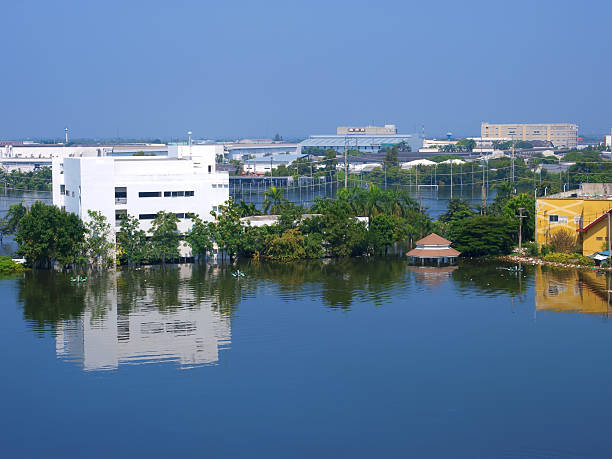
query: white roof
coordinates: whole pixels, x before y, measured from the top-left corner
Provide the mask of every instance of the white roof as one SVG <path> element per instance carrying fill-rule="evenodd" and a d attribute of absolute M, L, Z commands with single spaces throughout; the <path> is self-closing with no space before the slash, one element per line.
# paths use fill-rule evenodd
<path fill-rule="evenodd" d="M 408 168 L 420 165 L 424 165 L 428 166 L 432 165 L 436 165 L 437 163 L 433 161 L 425 159 L 417 159 L 419 160 L 415 160 L 407 162 L 402 163 L 401 166 L 403 168 Z"/>
<path fill-rule="evenodd" d="M 441 162 L 443 164 L 464 164 L 467 162 L 459 159 L 449 159 Z"/>

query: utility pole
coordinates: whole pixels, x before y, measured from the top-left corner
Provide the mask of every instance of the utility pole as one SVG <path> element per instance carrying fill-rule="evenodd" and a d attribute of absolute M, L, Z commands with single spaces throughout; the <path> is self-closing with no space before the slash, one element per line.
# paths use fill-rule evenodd
<path fill-rule="evenodd" d="M 452 201 L 453 197 L 453 159 L 450 159 L 450 198 Z"/>
<path fill-rule="evenodd" d="M 521 208 L 517 209 L 519 210 L 519 217 L 518 215 L 519 221 L 519 226 L 518 241 L 519 255 L 523 254 L 522 253 L 521 251 L 522 247 L 522 219 L 528 217 L 522 215 L 522 211 L 526 209 L 521 207 Z"/>
<path fill-rule="evenodd" d="M 514 134 L 512 137 L 512 151 L 511 170 L 511 180 L 513 184 L 515 180 L 515 149 Z"/>
<path fill-rule="evenodd" d="M 344 157 L 345 173 L 344 187 L 347 188 L 348 172 L 348 157 L 347 159 L 348 151 L 348 137 L 345 137 L 345 153 Z"/>
<path fill-rule="evenodd" d="M 608 242 L 608 269 L 610 266 L 610 262 L 612 254 L 610 252 L 610 244 L 612 241 L 610 241 L 610 211 L 608 211 L 608 238 L 607 236 Z"/>

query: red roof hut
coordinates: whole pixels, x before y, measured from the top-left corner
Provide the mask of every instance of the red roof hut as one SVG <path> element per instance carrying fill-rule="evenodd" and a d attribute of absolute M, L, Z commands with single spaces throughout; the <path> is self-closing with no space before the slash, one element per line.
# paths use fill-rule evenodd
<path fill-rule="evenodd" d="M 451 242 L 434 233 L 433 233 L 416 242 L 416 247 L 407 253 L 407 256 L 411 257 L 413 262 L 420 260 L 421 264 L 425 264 L 425 260 L 432 262 L 436 261 L 438 265 L 442 263 L 453 263 L 460 254 L 458 251 L 450 247 Z"/>

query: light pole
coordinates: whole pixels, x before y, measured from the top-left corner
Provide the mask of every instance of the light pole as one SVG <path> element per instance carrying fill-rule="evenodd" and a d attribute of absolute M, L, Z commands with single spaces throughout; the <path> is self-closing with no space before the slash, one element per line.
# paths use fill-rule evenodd
<path fill-rule="evenodd" d="M 190 130 L 187 132 L 188 136 L 189 153 L 190 159 L 192 154 L 191 148 L 192 142 L 192 131 Z"/>

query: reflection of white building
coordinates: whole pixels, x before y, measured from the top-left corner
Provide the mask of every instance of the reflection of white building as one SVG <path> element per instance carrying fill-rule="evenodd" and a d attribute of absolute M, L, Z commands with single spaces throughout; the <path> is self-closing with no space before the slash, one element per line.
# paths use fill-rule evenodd
<path fill-rule="evenodd" d="M 189 298 L 185 298 L 185 304 L 166 310 L 160 310 L 154 303 L 151 289 L 133 305 L 129 313 L 118 313 L 116 289 L 111 288 L 102 315 L 99 310 L 100 304 L 88 306 L 77 321 L 65 321 L 58 324 L 56 339 L 56 352 L 58 357 L 79 362 L 85 370 L 117 369 L 118 365 L 152 363 L 168 361 L 176 362 L 185 367 L 212 363 L 219 360 L 219 350 L 228 346 L 231 341 L 230 319 L 215 311 L 210 303 L 191 305 Z M 188 265 L 179 269 L 191 269 Z"/>

